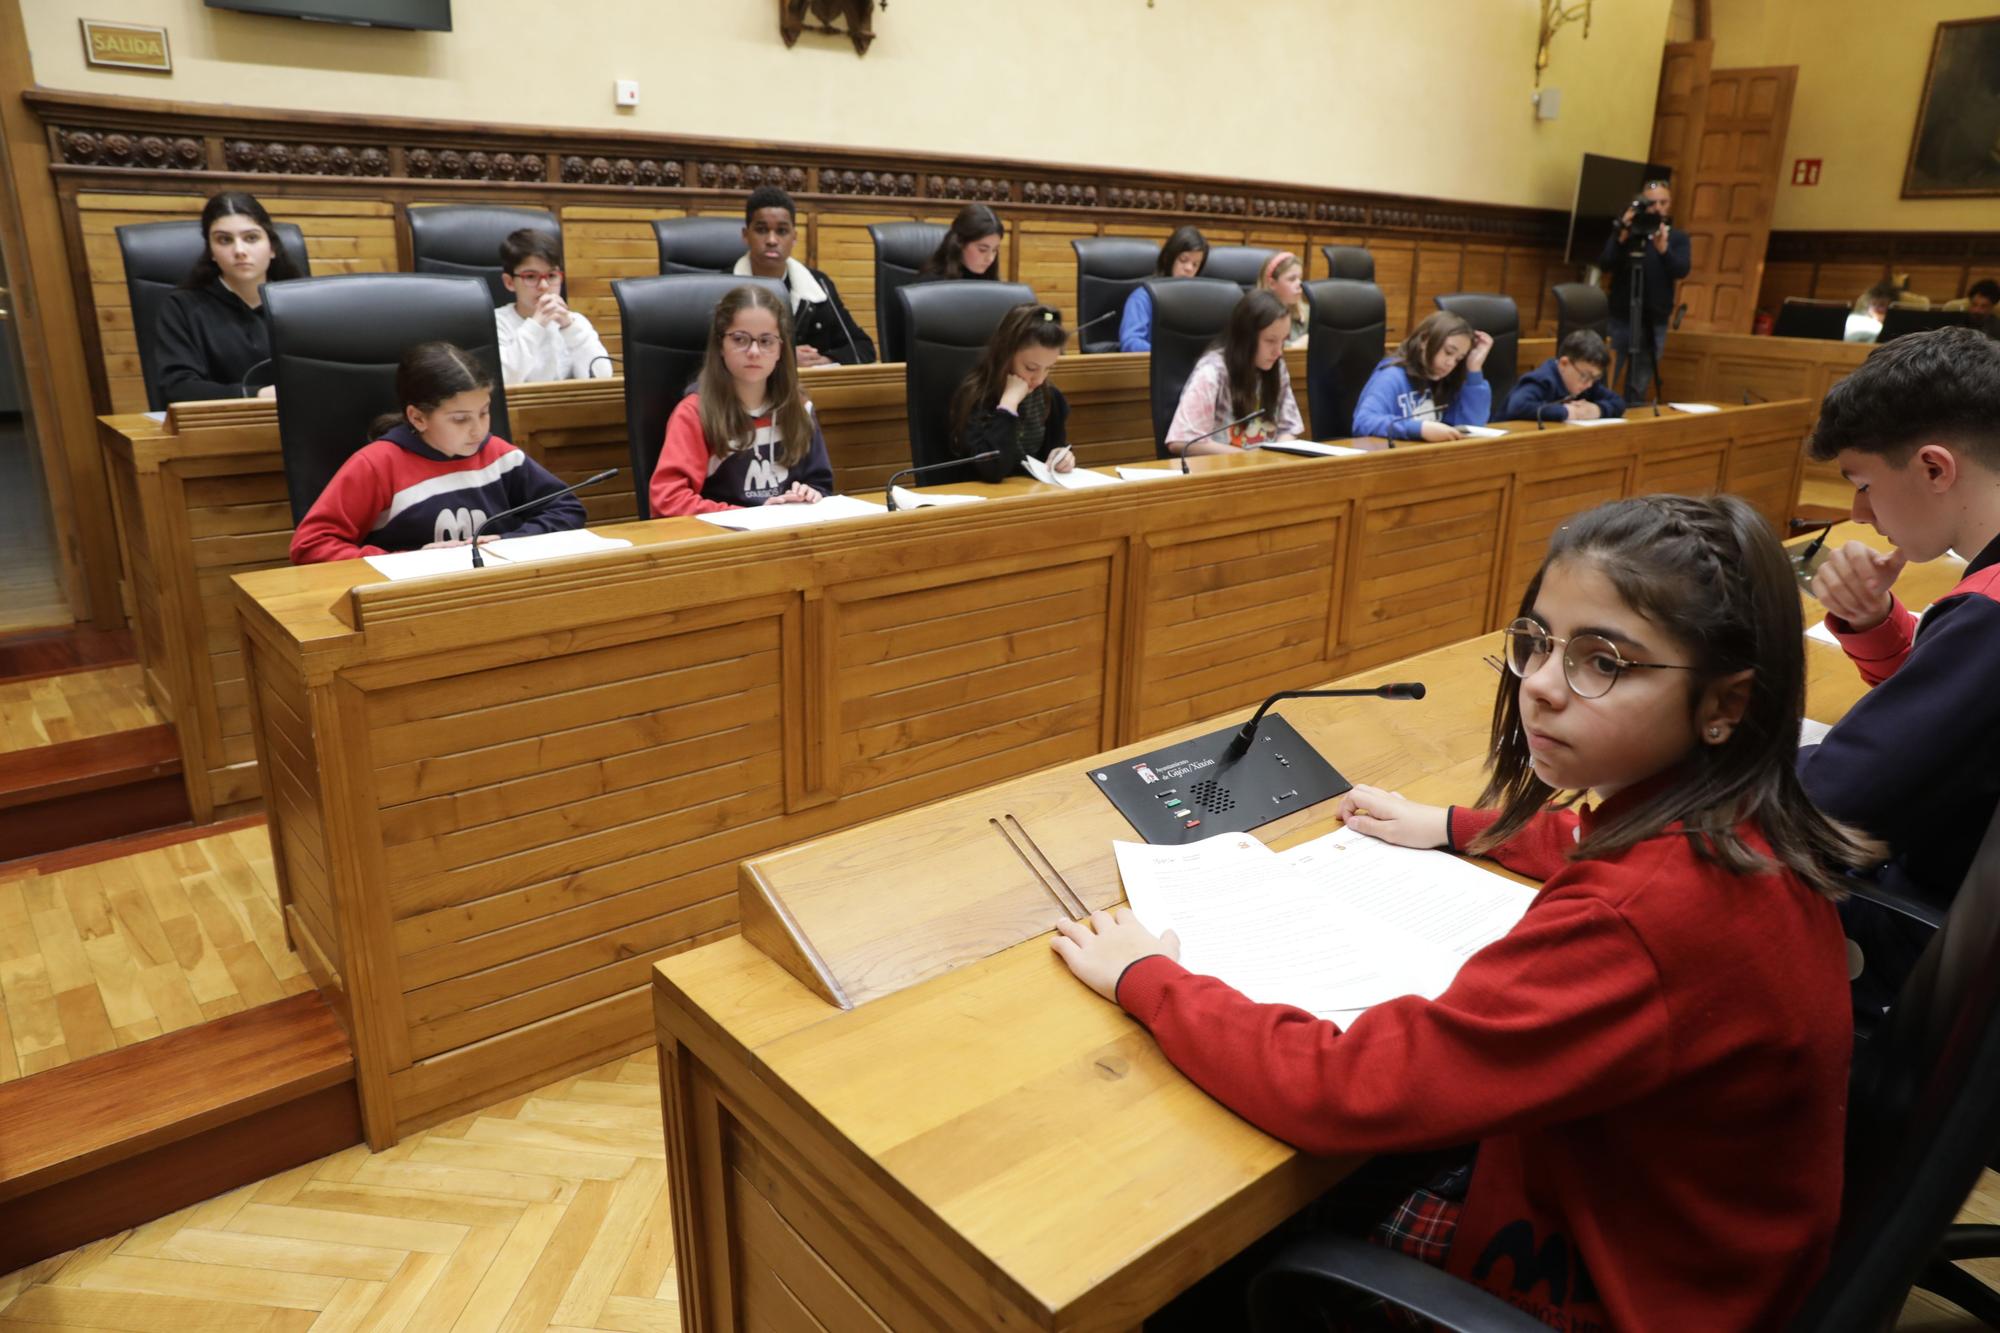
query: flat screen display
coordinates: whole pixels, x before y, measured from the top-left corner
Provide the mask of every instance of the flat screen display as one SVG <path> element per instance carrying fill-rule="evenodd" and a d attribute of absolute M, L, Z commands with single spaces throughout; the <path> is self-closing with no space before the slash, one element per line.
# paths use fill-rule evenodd
<path fill-rule="evenodd" d="M 206 0 L 208 8 L 306 19 L 353 25 L 441 31 L 452 30 L 450 0 Z"/>

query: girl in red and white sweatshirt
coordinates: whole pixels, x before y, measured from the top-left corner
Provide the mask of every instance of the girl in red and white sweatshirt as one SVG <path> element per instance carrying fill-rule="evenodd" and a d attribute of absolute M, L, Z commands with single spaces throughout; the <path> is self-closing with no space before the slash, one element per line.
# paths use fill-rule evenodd
<path fill-rule="evenodd" d="M 399 361 L 396 383 L 402 414 L 383 416 L 373 424 L 378 438 L 347 459 L 298 525 L 289 550 L 293 564 L 336 561 L 428 547 L 464 545 L 487 518 L 563 489 L 559 480 L 513 445 L 490 432 L 491 373 L 469 353 L 451 343 L 434 341 L 411 346 Z M 575 495 L 563 495 L 481 536 L 522 535 L 583 527 L 587 515 Z"/>
<path fill-rule="evenodd" d="M 802 389 L 793 352 L 791 316 L 784 302 L 762 286 L 746 285 L 730 291 L 716 305 L 697 392 L 682 399 L 671 416 L 648 491 L 651 517 L 687 515 L 768 504 L 814 503 L 833 492 L 834 480 L 824 441 Z"/>
<path fill-rule="evenodd" d="M 1408 996 L 1372 1008 L 1344 1029 L 1291 1006 L 1254 1003 L 1222 982 L 1183 970 L 1174 936 L 1154 937 L 1126 910 L 1060 926 L 1055 948 L 1079 977 L 1148 1026 L 1169 1058 L 1205 1090 L 1264 1130 L 1313 1154 L 1386 1154 L 1477 1144 L 1468 1182 L 1416 1192 L 1391 1235 L 1402 1245 L 1416 1217 L 1428 1243 L 1405 1247 L 1565 1330 L 1744 1330 L 1782 1327 L 1827 1264 L 1839 1213 L 1851 1024 L 1844 940 L 1834 905 L 1842 872 L 1876 853 L 1808 805 L 1793 770 L 1805 684 L 1801 615 L 1788 561 L 1763 519 L 1739 499 L 1656 496 L 1604 504 L 1560 529 L 1506 636 L 1508 663 L 1494 711 L 1491 777 L 1477 809 L 1431 807 L 1364 785 L 1343 796 L 1337 813 L 1355 829 L 1397 844 L 1486 854 L 1545 883 L 1514 930 L 1472 957 L 1435 1001 Z"/>

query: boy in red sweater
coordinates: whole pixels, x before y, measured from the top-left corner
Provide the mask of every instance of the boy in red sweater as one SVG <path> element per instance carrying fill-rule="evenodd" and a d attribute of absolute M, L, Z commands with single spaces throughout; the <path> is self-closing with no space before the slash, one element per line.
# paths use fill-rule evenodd
<path fill-rule="evenodd" d="M 374 422 L 375 440 L 347 460 L 298 525 L 289 552 L 293 564 L 335 561 L 427 547 L 466 545 L 486 518 L 562 490 L 562 482 L 510 443 L 490 433 L 491 375 L 473 356 L 449 342 L 429 342 L 409 348 L 398 365 L 397 388 L 404 412 Z M 503 525 L 505 536 L 582 528 L 586 513 L 575 495 L 563 495 Z"/>
<path fill-rule="evenodd" d="M 1486 853 L 1546 883 L 1514 931 L 1470 959 L 1436 1001 L 1407 996 L 1373 1008 L 1345 1030 L 1290 1006 L 1253 1003 L 1222 982 L 1181 969 L 1174 937 L 1155 938 L 1125 910 L 1059 926 L 1055 948 L 1077 975 L 1149 1027 L 1173 1062 L 1220 1101 L 1271 1133 L 1312 1153 L 1397 1153 L 1478 1143 L 1462 1198 L 1423 1194 L 1406 1203 L 1431 1223 L 1427 1257 L 1563 1330 L 1763 1330 L 1781 1325 L 1824 1269 L 1838 1218 L 1850 1035 L 1844 945 L 1833 901 L 1842 867 L 1864 863 L 1873 851 L 1808 805 L 1792 765 L 1805 688 L 1802 627 L 1787 558 L 1761 517 L 1735 498 L 1652 497 L 1604 505 L 1562 527 L 1506 638 L 1511 668 L 1496 703 L 1492 777 L 1477 810 L 1424 806 L 1364 785 L 1343 796 L 1338 813 L 1358 830 L 1401 845 Z M 1580 813 L 1563 809 L 1594 790 L 1601 803 Z"/>

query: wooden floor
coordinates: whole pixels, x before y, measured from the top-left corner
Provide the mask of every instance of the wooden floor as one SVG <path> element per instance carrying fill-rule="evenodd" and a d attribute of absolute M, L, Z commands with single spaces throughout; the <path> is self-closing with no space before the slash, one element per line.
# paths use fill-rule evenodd
<path fill-rule="evenodd" d="M 0 683 L 0 754 L 160 725 L 164 721 L 150 701 L 142 680 L 142 668 L 134 662 Z"/>
<path fill-rule="evenodd" d="M 73 616 L 61 588 L 54 539 L 49 522 L 41 475 L 30 456 L 20 416 L 0 417 L 0 631 L 70 623 Z"/>
<path fill-rule="evenodd" d="M 285 946 L 268 835 L 259 821 L 119 857 L 45 871 L 0 872 L 0 1081 L 17 1078 L 311 989 L 302 961 Z"/>
<path fill-rule="evenodd" d="M 679 1326 L 654 1056 L 644 1052 L 421 1133 L 380 1155 L 359 1146 L 0 1279 L 0 1328 L 59 1327 L 137 1330 L 357 1330 L 592 1329 L 670 1333 Z"/>
<path fill-rule="evenodd" d="M 649 1050 L 415 1135 L 383 1154 L 359 1146 L 0 1278 L 0 1329 L 239 1330 L 585 1330 L 673 1333 L 680 1329 L 654 1054 Z M 1919 1292 L 1896 1324 L 1897 1333 L 1966 1333 L 1984 1326 Z M 2000 1222 L 2000 1176 L 1988 1171 L 1964 1213 L 1967 1221 Z M 2000 1286 L 2000 1264 L 1971 1265 Z"/>

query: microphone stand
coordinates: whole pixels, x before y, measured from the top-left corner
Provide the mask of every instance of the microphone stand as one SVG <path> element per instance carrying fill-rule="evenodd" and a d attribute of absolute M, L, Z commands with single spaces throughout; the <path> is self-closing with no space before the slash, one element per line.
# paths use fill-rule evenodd
<path fill-rule="evenodd" d="M 475 527 L 470 542 L 473 568 L 484 568 L 484 563 L 479 547 L 480 538 L 487 526 L 497 521 L 541 506 L 563 496 L 596 484 L 617 474 L 619 468 L 609 468 L 573 485 L 540 496 L 481 520 Z"/>
<path fill-rule="evenodd" d="M 1243 416 L 1239 417 L 1203 434 L 1182 442 L 1179 456 L 1183 475 L 1191 472 L 1188 451 L 1191 446 L 1214 437 L 1253 420 L 1262 414 L 1263 409 L 1259 408 Z"/>
<path fill-rule="evenodd" d="M 1280 691 L 1269 696 L 1243 726 L 1224 754 L 1223 761 L 1228 762 L 1241 758 L 1248 750 L 1254 739 L 1258 727 L 1268 710 L 1275 704 L 1287 699 L 1310 698 L 1375 697 L 1386 699 L 1422 700 L 1426 694 L 1426 687 L 1420 682 L 1407 682 L 1364 688 L 1292 691 Z"/>
<path fill-rule="evenodd" d="M 949 469 L 955 469 L 1001 457 L 1001 450 L 988 450 L 963 459 L 954 459 L 923 465 L 918 465 L 903 469 L 891 474 L 885 486 L 885 497 L 889 511 L 897 512 L 899 508 L 894 494 L 898 478 L 919 475 Z"/>

